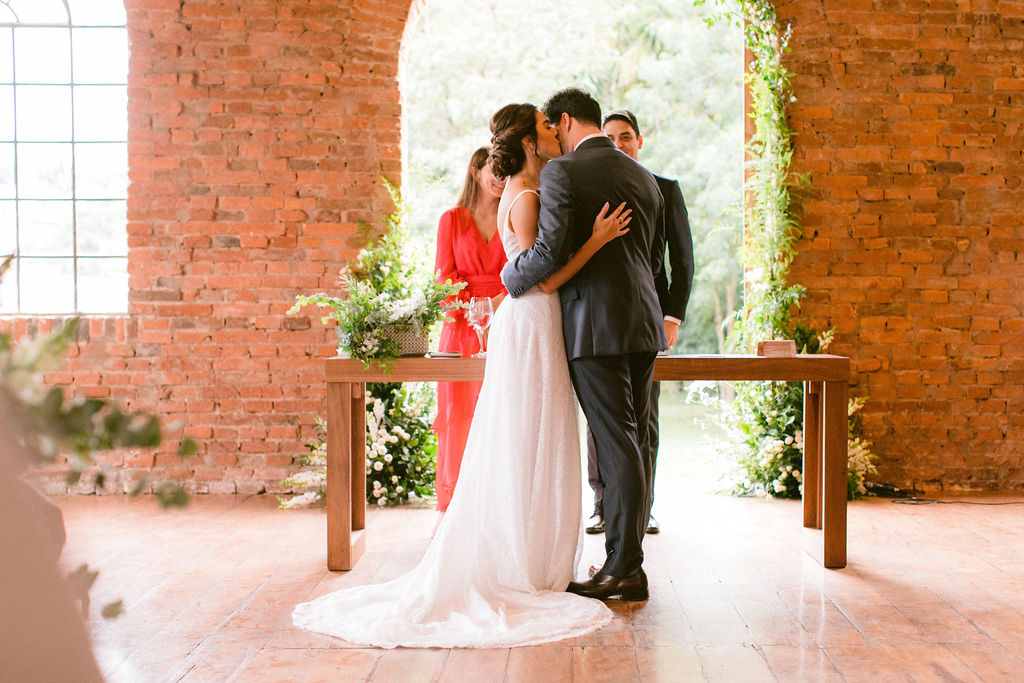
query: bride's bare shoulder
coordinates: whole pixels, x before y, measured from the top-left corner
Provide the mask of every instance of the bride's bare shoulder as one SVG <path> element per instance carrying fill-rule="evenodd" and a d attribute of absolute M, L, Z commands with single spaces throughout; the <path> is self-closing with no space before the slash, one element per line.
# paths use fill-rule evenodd
<path fill-rule="evenodd" d="M 539 196 L 536 190 L 515 179 L 510 179 L 506 185 L 500 200 L 498 213 L 500 224 L 507 222 L 510 232 L 516 233 L 515 226 L 531 219 L 535 222 L 539 207 Z"/>

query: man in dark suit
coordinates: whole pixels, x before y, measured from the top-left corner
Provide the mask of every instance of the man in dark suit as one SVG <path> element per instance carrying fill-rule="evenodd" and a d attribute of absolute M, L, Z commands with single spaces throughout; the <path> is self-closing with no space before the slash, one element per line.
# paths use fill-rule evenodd
<path fill-rule="evenodd" d="M 658 351 L 667 347 L 656 283 L 664 263 L 664 202 L 653 175 L 617 149 L 601 129 L 601 107 L 590 95 L 578 89 L 566 89 L 553 94 L 541 109 L 557 129 L 563 155 L 547 163 L 540 175 L 540 209 L 536 244 L 505 266 L 501 276 L 511 296 L 517 297 L 558 269 L 591 236 L 594 219 L 607 202 L 612 208 L 625 201 L 632 212 L 629 233 L 604 245 L 574 277 L 559 289 L 565 341 L 573 385 L 597 443 L 597 458 L 605 483 L 603 503 L 606 523 L 606 562 L 589 581 L 569 583 L 568 591 L 600 599 L 618 596 L 625 600 L 647 600 L 647 579 L 642 568 L 642 543 L 650 507 L 649 402 L 654 361 Z"/>
<path fill-rule="evenodd" d="M 665 227 L 671 283 L 663 268 L 657 280 L 659 301 L 664 318 L 664 328 L 670 350 L 678 339 L 679 326 L 684 319 L 694 274 L 693 245 L 686 206 L 678 181 L 654 174 L 665 203 Z M 603 130 L 619 150 L 638 162 L 643 140 L 636 118 L 632 112 L 623 109 L 611 112 L 604 117 Z M 586 531 L 592 534 L 604 532 L 605 528 L 602 500 L 604 487 L 597 461 L 592 432 L 588 431 L 588 480 L 594 492 L 594 512 L 587 524 Z M 652 384 L 650 407 L 651 461 L 656 464 L 659 441 L 659 410 L 660 384 L 656 382 Z M 648 518 L 647 534 L 655 534 L 661 530 L 652 513 Z M 652 468 L 652 501 L 654 468 Z"/>

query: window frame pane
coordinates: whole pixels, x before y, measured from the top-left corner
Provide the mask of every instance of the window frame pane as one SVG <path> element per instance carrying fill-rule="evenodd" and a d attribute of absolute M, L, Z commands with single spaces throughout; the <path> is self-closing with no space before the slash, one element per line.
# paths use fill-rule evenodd
<path fill-rule="evenodd" d="M 0 163 L 11 170 L 0 197 L 1 220 L 10 225 L 13 234 L 0 235 L 0 248 L 15 250 L 15 260 L 0 284 L 6 300 L 0 303 L 0 315 L 123 314 L 128 312 L 127 163 L 127 80 L 129 49 L 124 2 L 119 0 L 24 0 L 4 0 L 0 5 L 0 62 L 0 88 L 7 87 L 11 95 L 0 103 L 12 111 L 0 113 Z M 40 106 L 28 108 L 24 100 L 36 95 Z M 37 122 L 42 118 L 52 119 L 45 128 Z M 32 114 L 41 107 L 48 116 Z M 52 94 L 57 100 L 44 107 Z M 50 114 L 67 111 L 67 117 Z"/>

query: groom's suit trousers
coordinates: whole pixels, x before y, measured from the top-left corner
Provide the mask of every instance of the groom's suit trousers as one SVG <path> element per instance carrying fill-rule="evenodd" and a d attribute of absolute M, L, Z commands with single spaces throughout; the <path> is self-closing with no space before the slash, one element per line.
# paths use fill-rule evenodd
<path fill-rule="evenodd" d="M 656 465 L 660 442 L 660 382 L 654 381 L 651 386 L 648 409 L 649 447 L 653 465 L 650 472 L 650 480 L 648 484 L 650 488 L 650 508 L 653 509 L 654 489 L 656 474 Z M 594 494 L 595 511 L 601 508 L 603 516 L 603 500 L 604 482 L 597 462 L 596 447 L 592 431 L 588 426 L 586 439 L 587 451 L 587 466 L 588 482 Z"/>
<path fill-rule="evenodd" d="M 612 576 L 627 577 L 641 569 L 643 558 L 642 543 L 647 525 L 652 493 L 654 458 L 650 443 L 651 436 L 648 409 L 656 353 L 652 351 L 604 356 L 583 356 L 570 360 L 570 374 L 589 426 L 594 435 L 598 465 L 604 482 L 603 503 L 605 522 L 605 543 L 607 556 L 602 571 Z"/>

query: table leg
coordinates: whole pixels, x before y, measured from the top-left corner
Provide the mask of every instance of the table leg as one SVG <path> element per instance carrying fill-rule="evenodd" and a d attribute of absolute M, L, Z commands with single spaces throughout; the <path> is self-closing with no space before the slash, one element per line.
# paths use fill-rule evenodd
<path fill-rule="evenodd" d="M 356 415 L 354 409 L 363 405 L 363 399 L 355 400 L 353 396 L 356 386 L 364 392 L 363 385 L 329 381 L 327 385 L 327 549 L 328 570 L 350 570 L 364 551 L 365 543 L 362 529 L 365 525 L 365 514 L 357 518 L 354 513 L 359 505 L 365 511 L 365 489 L 363 435 L 366 430 L 357 428 L 365 419 L 365 412 L 360 409 Z M 357 461 L 359 476 L 354 476 Z"/>
<path fill-rule="evenodd" d="M 841 568 L 847 565 L 847 470 L 848 448 L 848 386 L 846 381 L 827 381 L 824 386 L 824 412 L 822 513 L 824 544 L 823 563 L 826 568 Z"/>
<path fill-rule="evenodd" d="M 352 497 L 351 501 L 352 517 L 352 530 L 365 530 L 366 508 L 366 461 L 365 457 L 366 441 L 366 414 L 365 410 L 366 386 L 362 383 L 352 383 L 352 388 L 350 441 L 351 484 Z"/>
<path fill-rule="evenodd" d="M 803 492 L 802 496 L 803 514 L 803 527 L 821 529 L 822 441 L 823 443 L 822 427 L 821 398 L 822 382 L 804 382 L 804 422 L 803 431 L 804 443 L 803 470 Z"/>

